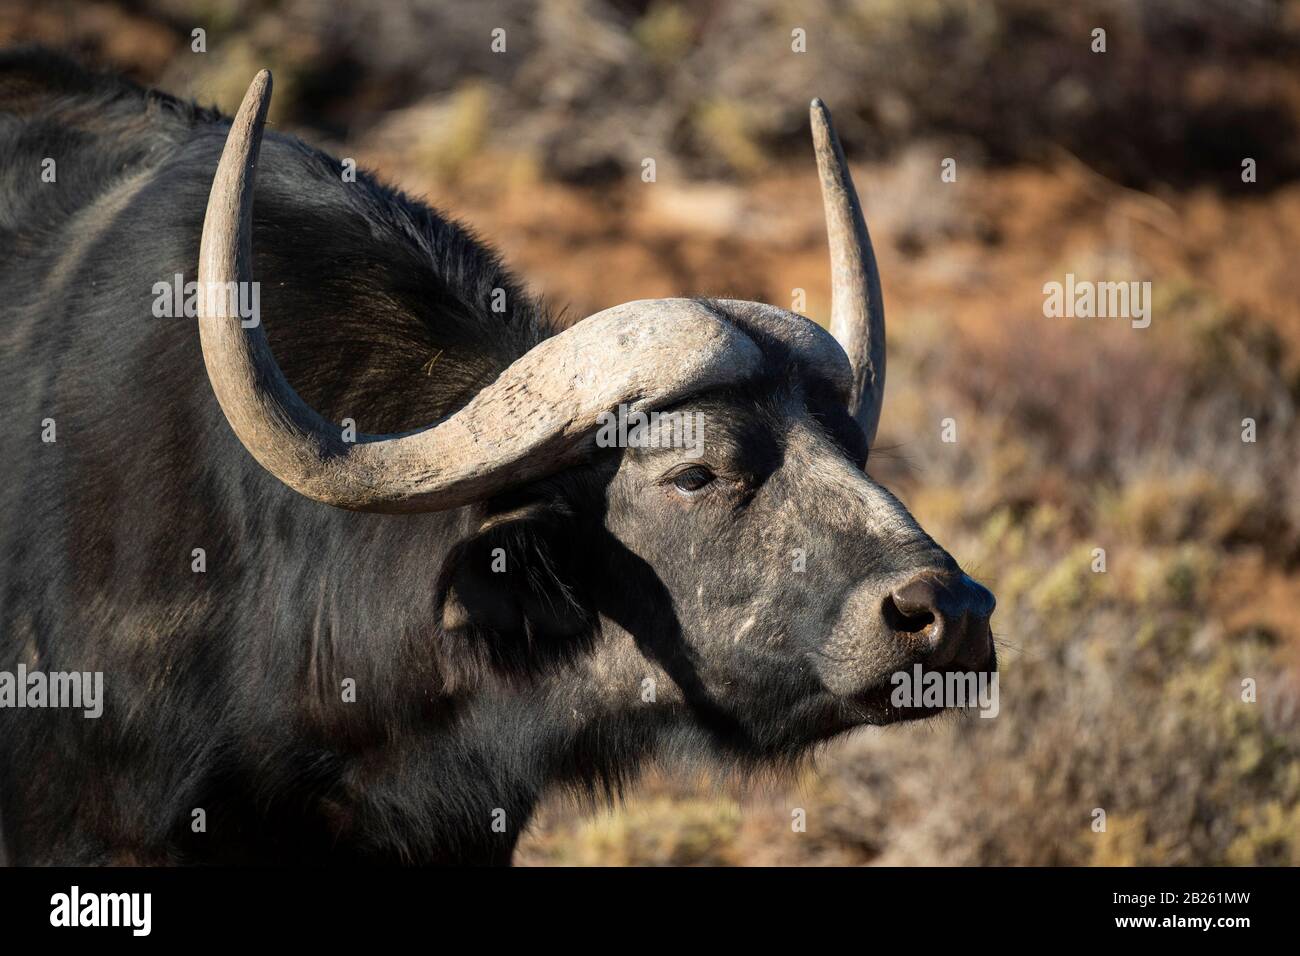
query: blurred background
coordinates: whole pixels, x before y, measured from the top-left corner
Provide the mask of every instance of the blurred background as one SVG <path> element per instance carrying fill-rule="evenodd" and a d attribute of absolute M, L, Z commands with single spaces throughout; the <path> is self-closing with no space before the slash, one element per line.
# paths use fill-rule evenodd
<path fill-rule="evenodd" d="M 256 68 L 276 71 L 273 123 L 366 167 L 477 229 L 539 293 L 578 316 L 636 297 L 703 294 L 764 300 L 828 320 L 829 278 L 821 205 L 809 141 L 807 100 L 821 95 L 833 109 L 876 242 L 889 318 L 889 391 L 871 472 L 897 491 L 927 529 L 998 595 L 1002 712 L 864 732 L 831 744 L 795 779 L 736 781 L 657 770 L 613 810 L 553 800 L 521 847 L 520 863 L 543 864 L 1300 864 L 1300 384 L 1300 3 L 1256 0 L 885 0 L 714 2 L 655 0 L 239 2 L 0 0 L 0 45 L 42 41 L 152 85 L 233 111 Z M 1069 274 L 1098 281 L 1151 281 L 1151 322 L 1043 317 L 1043 285 Z M 955 159 L 956 182 L 941 181 L 944 159 Z M 942 441 L 943 420 L 953 419 L 957 441 Z M 1245 418 L 1255 420 L 1255 442 L 1242 441 Z"/>

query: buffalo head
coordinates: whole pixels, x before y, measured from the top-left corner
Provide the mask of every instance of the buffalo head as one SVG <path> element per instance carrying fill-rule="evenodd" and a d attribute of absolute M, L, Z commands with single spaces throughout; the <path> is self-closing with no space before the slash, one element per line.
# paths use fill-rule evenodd
<path fill-rule="evenodd" d="M 814 100 L 810 113 L 827 219 L 833 275 L 833 317 L 829 332 L 798 315 L 764 304 L 722 300 L 665 299 L 630 302 L 590 316 L 533 347 L 453 414 L 413 433 L 350 436 L 302 402 L 276 365 L 263 330 L 200 295 L 202 350 L 213 389 L 232 428 L 249 452 L 278 479 L 303 495 L 340 508 L 388 513 L 463 510 L 466 531 L 429 583 L 441 593 L 437 640 L 470 656 L 487 644 L 494 663 L 546 661 L 564 670 L 568 684 L 551 685 L 559 708 L 642 706 L 652 697 L 662 722 L 676 721 L 736 754 L 786 754 L 848 728 L 933 712 L 891 702 L 891 676 L 919 665 L 938 671 L 992 671 L 996 667 L 989 623 L 995 600 L 922 530 L 901 503 L 867 474 L 867 458 L 880 415 L 885 375 L 884 317 L 876 261 L 850 174 L 824 104 Z M 252 186 L 271 83 L 265 71 L 254 80 L 231 129 L 210 195 L 200 255 L 199 287 L 252 282 Z M 607 428 L 613 414 L 636 418 L 631 437 Z"/>

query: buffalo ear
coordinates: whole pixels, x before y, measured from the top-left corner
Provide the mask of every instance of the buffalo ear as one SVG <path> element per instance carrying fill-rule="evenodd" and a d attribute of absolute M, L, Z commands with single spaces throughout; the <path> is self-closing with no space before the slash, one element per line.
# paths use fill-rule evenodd
<path fill-rule="evenodd" d="M 464 655 L 508 674 L 526 674 L 576 655 L 594 635 L 595 617 L 585 596 L 573 516 L 561 506 L 553 503 L 535 503 L 487 516 L 474 534 L 459 543 L 450 554 L 439 577 L 439 611 L 444 640 L 451 644 L 451 653 Z"/>

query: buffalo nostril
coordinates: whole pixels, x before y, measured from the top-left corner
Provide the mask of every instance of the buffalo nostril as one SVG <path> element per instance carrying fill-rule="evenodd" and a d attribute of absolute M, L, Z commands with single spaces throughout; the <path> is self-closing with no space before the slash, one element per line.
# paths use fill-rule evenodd
<path fill-rule="evenodd" d="M 920 633 L 933 624 L 936 618 L 933 608 L 900 599 L 898 594 L 890 594 L 883 600 L 882 613 L 886 624 L 892 631 L 907 633 Z"/>
<path fill-rule="evenodd" d="M 929 610 L 917 609 L 905 611 L 899 605 L 892 594 L 885 598 L 882 608 L 882 613 L 888 627 L 893 631 L 907 633 L 919 633 L 934 623 L 935 615 Z"/>

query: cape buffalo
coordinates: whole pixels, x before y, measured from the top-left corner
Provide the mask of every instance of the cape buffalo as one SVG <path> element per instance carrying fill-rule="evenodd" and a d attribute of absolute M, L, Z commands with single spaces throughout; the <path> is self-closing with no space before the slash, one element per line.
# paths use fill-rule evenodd
<path fill-rule="evenodd" d="M 555 788 L 614 795 L 650 759 L 683 757 L 743 768 L 787 764 L 841 731 L 935 712 L 890 701 L 891 675 L 920 664 L 942 673 L 995 670 L 989 622 L 994 602 L 865 470 L 885 385 L 884 320 L 876 262 L 848 168 L 822 102 L 810 107 L 834 275 L 831 331 L 769 304 L 707 299 L 635 300 L 566 325 L 526 292 L 467 230 L 366 174 L 344 178 L 340 162 L 291 136 L 263 130 L 272 78 L 258 73 L 234 119 L 37 51 L 0 57 L 0 386 L 5 397 L 0 582 L 0 666 L 11 692 L 0 709 L 0 808 L 10 860 L 21 864 L 287 861 L 506 862 L 541 795 Z M 102 713 L 35 698 L 33 674 L 102 675 Z M 703 426 L 692 448 L 659 433 L 650 412 L 689 417 Z M 623 440 L 598 440 L 613 414 L 636 419 Z M 192 289 L 193 320 L 170 288 Z"/>

